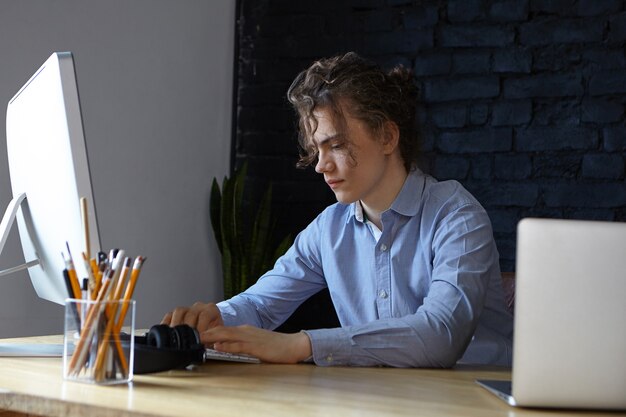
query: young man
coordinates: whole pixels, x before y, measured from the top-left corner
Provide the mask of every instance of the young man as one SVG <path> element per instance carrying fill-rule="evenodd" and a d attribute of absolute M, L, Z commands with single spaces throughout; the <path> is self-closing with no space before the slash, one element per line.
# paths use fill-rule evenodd
<path fill-rule="evenodd" d="M 460 360 L 469 363 L 511 365 L 512 318 L 504 304 L 497 252 L 487 214 L 477 201 L 456 181 L 438 182 L 416 168 L 417 144 L 413 130 L 417 93 L 411 73 L 399 66 L 387 74 L 354 53 L 348 54 L 318 61 L 298 76 L 287 93 L 299 116 L 301 154 L 300 165 L 315 163 L 315 167 L 335 194 L 338 202 L 324 210 L 297 238 L 286 254 L 251 288 L 227 301 L 178 308 L 164 316 L 163 323 L 173 325 L 185 323 L 199 329 L 203 343 L 223 351 L 254 355 L 267 362 L 290 363 L 311 360 L 320 365 L 333 365 L 417 367 L 450 367 Z M 272 332 L 306 299 L 326 286 L 329 290 L 341 324 L 341 328 L 313 330 L 292 334 Z"/>

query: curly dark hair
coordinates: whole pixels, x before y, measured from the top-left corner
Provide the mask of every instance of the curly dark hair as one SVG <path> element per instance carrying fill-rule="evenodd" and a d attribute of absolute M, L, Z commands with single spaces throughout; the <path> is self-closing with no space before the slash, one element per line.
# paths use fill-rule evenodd
<path fill-rule="evenodd" d="M 350 115 L 364 121 L 373 132 L 381 131 L 386 121 L 392 121 L 398 126 L 400 134 L 399 145 L 400 151 L 405 167 L 409 171 L 415 168 L 418 150 L 415 120 L 418 92 L 412 72 L 400 65 L 386 73 L 377 65 L 352 52 L 342 55 L 316 61 L 307 69 L 298 74 L 288 91 L 288 98 L 298 115 L 300 154 L 298 167 L 307 167 L 317 160 L 317 149 L 312 140 L 318 122 L 314 114 L 315 110 L 322 107 L 328 108 L 339 121 L 343 120 L 341 103 L 346 101 L 351 105 L 343 110 L 349 111 Z"/>

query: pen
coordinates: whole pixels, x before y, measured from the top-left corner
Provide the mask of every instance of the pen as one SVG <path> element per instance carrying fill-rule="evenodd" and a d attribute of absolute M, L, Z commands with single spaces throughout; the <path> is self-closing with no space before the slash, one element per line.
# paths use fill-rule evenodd
<path fill-rule="evenodd" d="M 70 282 L 72 289 L 73 298 L 77 299 L 81 299 L 81 291 L 79 283 L 71 256 L 71 252 L 69 252 L 69 244 L 66 243 L 67 247 L 69 256 L 66 257 L 62 252 L 62 254 L 69 277 Z"/>
<path fill-rule="evenodd" d="M 80 317 L 84 319 L 86 316 L 87 310 L 87 306 L 86 302 L 88 300 L 90 299 L 89 294 L 89 290 L 88 286 L 89 284 L 89 280 L 85 277 L 82 281 L 82 299 L 86 301 L 80 304 L 81 306 Z M 80 325 L 78 328 L 80 329 Z"/>
<path fill-rule="evenodd" d="M 112 265 L 115 258 L 116 258 L 119 251 L 119 249 L 115 248 L 116 249 L 112 249 L 109 251 L 108 260 L 109 264 Z"/>
<path fill-rule="evenodd" d="M 70 277 L 67 269 L 63 269 L 63 276 L 69 296 L 69 298 L 75 298 L 73 294 L 73 289 L 71 283 Z M 76 324 L 76 329 L 81 329 L 81 322 L 76 303 L 72 303 L 72 314 L 74 317 Z"/>
<path fill-rule="evenodd" d="M 63 272 L 62 270 L 64 280 L 68 294 L 68 298 L 75 298 L 74 295 L 73 289 L 68 271 L 67 269 L 63 269 Z"/>
<path fill-rule="evenodd" d="M 89 279 L 87 278 L 83 278 L 82 283 L 81 289 L 82 291 L 82 299 L 84 300 L 88 300 L 89 298 Z"/>

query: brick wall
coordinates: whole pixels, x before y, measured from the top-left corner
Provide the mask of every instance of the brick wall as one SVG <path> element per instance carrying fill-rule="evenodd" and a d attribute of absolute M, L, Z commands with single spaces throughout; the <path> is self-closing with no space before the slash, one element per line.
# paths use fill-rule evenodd
<path fill-rule="evenodd" d="M 334 199 L 324 182 L 311 170 L 295 170 L 297 153 L 294 116 L 284 96 L 292 79 L 314 59 L 353 50 L 386 66 L 401 63 L 412 68 L 418 77 L 423 99 L 420 110 L 422 153 L 420 168 L 440 179 L 458 179 L 482 202 L 491 217 L 504 271 L 514 270 L 516 221 L 529 216 L 626 221 L 626 188 L 625 181 L 626 125 L 623 118 L 626 102 L 626 2 L 621 0 L 452 0 L 448 1 L 362 0 L 349 1 L 239 0 L 239 56 L 235 155 L 238 163 L 247 158 L 250 164 L 248 180 L 254 190 L 270 181 L 274 184 L 276 208 L 280 214 L 278 232 L 297 232 Z"/>

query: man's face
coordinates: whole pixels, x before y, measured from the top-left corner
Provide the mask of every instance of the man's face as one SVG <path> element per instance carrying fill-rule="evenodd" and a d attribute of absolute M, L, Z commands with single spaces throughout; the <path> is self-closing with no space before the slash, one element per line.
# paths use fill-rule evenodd
<path fill-rule="evenodd" d="M 361 120 L 353 117 L 346 111 L 342 112 L 345 116 L 345 123 L 337 123 L 332 112 L 325 108 L 320 108 L 313 113 L 319 123 L 313 135 L 313 141 L 318 151 L 318 160 L 315 168 L 316 172 L 323 174 L 325 180 L 335 194 L 338 201 L 347 204 L 360 200 L 372 205 L 380 195 L 384 194 L 382 189 L 388 170 L 389 159 L 382 140 Z"/>

